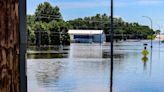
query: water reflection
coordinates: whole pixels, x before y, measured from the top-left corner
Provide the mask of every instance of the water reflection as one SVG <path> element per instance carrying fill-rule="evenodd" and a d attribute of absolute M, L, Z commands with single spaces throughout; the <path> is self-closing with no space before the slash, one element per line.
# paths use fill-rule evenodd
<path fill-rule="evenodd" d="M 108 49 L 104 48 L 105 47 L 100 44 L 71 44 L 70 54 L 70 58 L 88 58 L 86 59 L 93 58 L 111 58 L 110 51 L 109 47 L 111 46 L 108 46 Z M 124 57 L 124 53 L 123 53 L 119 51 L 115 51 L 114 54 L 114 56 L 112 57 L 119 59 L 119 58 L 123 58 Z M 119 48 L 118 46 L 117 48 Z"/>
<path fill-rule="evenodd" d="M 144 70 L 147 70 L 147 62 L 148 60 L 147 56 L 143 56 L 142 59 L 142 61 L 144 66 Z"/>
<path fill-rule="evenodd" d="M 36 59 L 42 59 L 57 58 L 68 58 L 69 54 L 70 46 L 41 46 L 43 47 L 30 46 L 27 51 L 27 58 L 31 59 L 35 58 Z"/>
<path fill-rule="evenodd" d="M 111 61 L 110 74 L 110 92 L 113 92 L 113 58 L 115 57 L 111 57 Z"/>
<path fill-rule="evenodd" d="M 153 49 L 151 47 L 150 56 L 150 75 L 151 77 L 152 69 L 153 60 L 152 62 L 152 56 L 153 50 L 152 52 Z"/>
<path fill-rule="evenodd" d="M 113 58 L 116 59 L 124 58 L 125 54 L 124 53 L 116 52 L 115 50 L 115 54 L 114 52 Z M 111 58 L 112 56 L 110 55 L 110 51 L 108 51 L 104 50 L 103 53 L 102 57 L 103 56 L 102 58 Z"/>
<path fill-rule="evenodd" d="M 110 52 L 110 48 L 109 44 L 101 45 L 89 44 L 71 44 L 70 48 L 68 57 L 66 58 L 44 59 L 36 59 L 28 60 L 27 65 L 28 63 L 28 86 L 29 92 L 33 92 L 33 91 L 40 92 L 153 92 L 157 90 L 159 92 L 164 92 L 164 87 L 163 89 L 164 82 L 163 78 L 164 74 L 163 67 L 164 69 L 164 62 L 160 62 L 160 64 L 157 62 L 150 63 L 155 60 L 158 60 L 159 54 L 158 49 L 154 45 L 152 51 L 148 47 L 149 53 L 145 58 L 141 53 L 143 49 L 143 44 L 137 48 L 138 47 L 132 45 L 135 43 L 124 43 L 116 43 L 119 44 L 115 47 L 114 54 L 117 56 L 113 58 L 113 62 L 109 61 L 111 60 Z M 151 74 L 151 77 L 143 71 L 148 70 Z M 163 56 L 164 52 L 160 52 L 160 55 Z M 160 49 L 163 51 L 163 48 Z M 93 54 L 91 53 L 93 50 Z M 40 89 L 38 90 L 36 91 L 36 89 Z M 121 45 L 126 44 L 128 45 Z M 163 60 L 163 58 L 160 59 Z M 143 69 L 144 66 L 144 70 Z"/>
<path fill-rule="evenodd" d="M 142 60 L 144 66 L 144 70 L 147 70 L 147 65 L 148 57 L 147 56 L 149 53 L 146 46 L 148 45 L 146 44 L 144 44 L 144 50 L 142 52 L 143 57 L 142 57 L 141 61 Z"/>
<path fill-rule="evenodd" d="M 160 45 L 159 44 L 158 53 L 158 59 L 160 62 L 160 51 L 161 53 L 160 49 Z"/>
<path fill-rule="evenodd" d="M 71 58 L 102 58 L 103 53 L 102 55 L 103 52 L 102 51 L 102 46 L 99 44 L 93 44 L 95 45 L 87 44 L 71 44 L 70 54 L 71 52 L 70 57 Z"/>
<path fill-rule="evenodd" d="M 48 86 L 54 83 L 55 82 L 57 82 L 62 74 L 62 70 L 64 69 L 64 65 L 59 61 L 53 62 L 46 61 L 41 63 L 39 62 L 38 61 L 36 66 L 37 68 L 35 76 L 36 76 L 38 83 L 38 85 L 44 86 Z"/>

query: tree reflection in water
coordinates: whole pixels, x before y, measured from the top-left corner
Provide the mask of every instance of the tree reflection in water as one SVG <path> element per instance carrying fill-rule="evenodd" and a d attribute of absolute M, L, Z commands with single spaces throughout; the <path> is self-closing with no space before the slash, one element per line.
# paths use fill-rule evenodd
<path fill-rule="evenodd" d="M 63 63 L 59 61 L 55 62 L 50 62 L 44 61 L 46 62 L 38 63 L 37 66 L 36 75 L 35 75 L 38 81 L 38 84 L 42 86 L 48 86 L 52 84 L 53 84 L 54 81 L 58 81 L 62 73 L 62 71 L 64 68 Z"/>

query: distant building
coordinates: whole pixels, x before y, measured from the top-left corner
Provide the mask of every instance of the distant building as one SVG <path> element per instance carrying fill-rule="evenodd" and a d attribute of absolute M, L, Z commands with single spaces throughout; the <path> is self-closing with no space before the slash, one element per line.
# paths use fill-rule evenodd
<path fill-rule="evenodd" d="M 160 34 L 162 35 L 157 35 L 155 39 L 156 40 L 160 40 L 158 39 L 163 40 L 164 40 L 164 34 Z"/>
<path fill-rule="evenodd" d="M 91 42 L 96 43 L 102 43 L 106 41 L 106 37 L 103 31 L 104 30 L 69 30 L 68 33 L 70 36 L 71 42 L 82 43 L 93 43 Z"/>

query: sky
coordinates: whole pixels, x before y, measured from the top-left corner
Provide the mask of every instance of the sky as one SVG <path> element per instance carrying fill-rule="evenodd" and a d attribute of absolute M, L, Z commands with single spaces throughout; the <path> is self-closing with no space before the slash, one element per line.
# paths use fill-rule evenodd
<path fill-rule="evenodd" d="M 129 22 L 137 22 L 140 24 L 150 26 L 151 24 L 150 20 L 147 18 L 146 18 L 142 16 L 147 16 L 151 18 L 153 22 L 153 29 L 157 30 L 160 29 L 163 34 L 164 32 L 164 0 L 113 0 L 114 2 L 114 16 L 117 17 L 121 17 L 124 21 Z M 102 14 L 105 13 L 109 15 L 110 15 L 110 0 L 27 0 L 27 14 L 34 14 L 36 8 L 38 4 L 48 1 L 51 5 L 55 6 L 59 6 L 61 12 L 64 19 L 65 20 L 69 20 L 81 17 L 82 18 L 86 16 L 93 16 L 97 14 L 98 13 Z"/>

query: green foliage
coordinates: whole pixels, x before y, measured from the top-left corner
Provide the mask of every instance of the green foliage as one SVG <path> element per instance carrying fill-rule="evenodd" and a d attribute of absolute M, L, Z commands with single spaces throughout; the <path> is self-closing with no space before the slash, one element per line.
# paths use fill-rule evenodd
<path fill-rule="evenodd" d="M 49 23 L 50 22 L 54 20 L 60 21 L 61 19 L 62 21 L 62 16 L 60 12 L 59 13 L 60 10 L 58 6 L 52 7 L 54 6 L 49 5 L 51 4 L 47 2 L 44 2 L 42 5 L 42 3 L 38 5 L 38 6 L 35 13 L 36 17 L 36 21 L 41 21 Z"/>
<path fill-rule="evenodd" d="M 56 6 L 54 7 L 49 4 L 51 3 L 45 2 L 40 4 L 39 4 L 34 15 L 28 15 L 27 17 L 27 21 L 28 39 L 28 43 L 31 45 L 55 45 L 64 44 L 68 45 L 70 43 L 69 36 L 67 32 L 69 27 L 71 28 L 69 24 L 62 19 L 62 16 L 58 7 Z"/>
<path fill-rule="evenodd" d="M 151 35 L 153 36 L 149 35 L 148 34 L 147 39 L 151 40 L 152 38 L 152 40 L 155 39 L 156 35 Z"/>
<path fill-rule="evenodd" d="M 122 20 L 122 18 L 114 18 L 114 29 L 115 39 L 128 39 L 126 38 L 131 39 L 147 39 L 147 36 L 152 34 L 153 30 L 151 30 L 148 26 L 144 26 L 137 23 L 129 23 Z M 110 16 L 107 16 L 107 14 L 98 14 L 95 16 L 87 17 L 83 18 L 79 18 L 72 20 L 68 21 L 73 27 L 73 29 L 91 29 L 100 30 L 98 29 L 104 30 L 104 31 L 107 36 L 107 41 L 111 41 L 110 40 L 108 36 L 110 36 Z"/>
<path fill-rule="evenodd" d="M 28 37 L 29 35 L 28 40 L 28 44 L 34 44 L 36 39 L 35 36 L 35 31 L 34 33 L 35 27 L 34 25 L 35 23 L 34 24 L 35 16 L 30 15 L 28 16 L 27 17 L 27 25 Z"/>
<path fill-rule="evenodd" d="M 106 14 L 98 14 L 94 16 L 89 17 L 79 18 L 65 22 L 62 18 L 59 7 L 55 6 L 55 7 L 50 4 L 51 3 L 45 2 L 40 4 L 39 4 L 34 15 L 27 15 L 27 22 L 28 40 L 28 44 L 33 45 L 56 45 L 63 44 L 67 45 L 70 44 L 70 38 L 67 32 L 69 28 L 70 29 L 86 29 L 103 30 L 106 35 L 107 40 L 105 41 L 110 41 L 110 16 L 109 16 Z M 154 31 L 149 28 L 148 26 L 144 26 L 137 23 L 129 23 L 122 20 L 122 18 L 114 18 L 114 29 L 115 39 L 147 39 L 147 38 L 151 39 L 150 36 Z M 156 33 L 159 33 L 159 31 L 156 31 Z"/>
<path fill-rule="evenodd" d="M 156 34 L 160 34 L 161 31 L 160 30 L 156 30 L 155 32 Z"/>
<path fill-rule="evenodd" d="M 44 22 L 39 21 L 41 22 L 35 22 L 35 30 L 36 40 L 36 44 L 39 45 L 48 45 L 49 43 L 49 39 L 48 30 L 48 26 L 47 28 L 48 24 Z"/>

